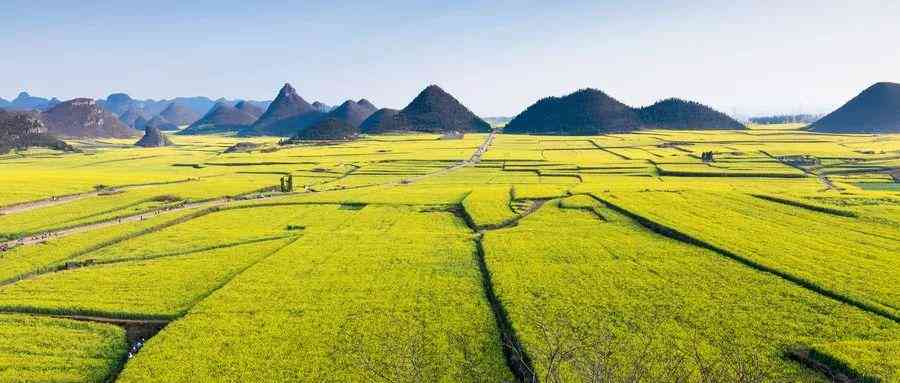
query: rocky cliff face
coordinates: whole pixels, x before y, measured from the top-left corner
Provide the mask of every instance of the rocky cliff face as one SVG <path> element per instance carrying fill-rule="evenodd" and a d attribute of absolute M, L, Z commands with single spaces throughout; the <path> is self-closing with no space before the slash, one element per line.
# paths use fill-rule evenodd
<path fill-rule="evenodd" d="M 52 149 L 68 151 L 74 151 L 74 148 L 62 141 L 46 133 L 46 129 L 36 113 L 7 111 L 0 109 L 0 154 L 4 154 L 14 149 L 21 150 L 33 147 L 47 147 Z"/>
<path fill-rule="evenodd" d="M 41 114 L 41 118 L 46 126 L 49 134 L 67 137 L 88 138 L 108 137 L 113 138 L 123 138 L 137 136 L 140 132 L 121 123 L 116 116 L 100 107 L 94 99 L 80 98 L 64 102 Z"/>
<path fill-rule="evenodd" d="M 135 146 L 144 147 L 160 147 L 169 146 L 173 145 L 169 138 L 161 132 L 159 128 L 153 127 L 148 126 L 145 131 L 145 135 L 141 139 L 135 143 Z"/>

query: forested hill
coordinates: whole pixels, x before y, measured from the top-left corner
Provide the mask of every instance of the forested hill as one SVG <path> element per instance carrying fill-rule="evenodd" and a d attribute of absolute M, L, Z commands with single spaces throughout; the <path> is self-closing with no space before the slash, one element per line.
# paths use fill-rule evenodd
<path fill-rule="evenodd" d="M 549 97 L 540 100 L 515 117 L 503 130 L 508 133 L 571 135 L 589 135 L 628 132 L 643 129 L 716 129 L 729 130 L 746 128 L 741 123 L 726 115 L 700 103 L 673 98 L 667 99 L 643 108 L 633 108 L 597 89 L 584 89 L 562 97 Z"/>

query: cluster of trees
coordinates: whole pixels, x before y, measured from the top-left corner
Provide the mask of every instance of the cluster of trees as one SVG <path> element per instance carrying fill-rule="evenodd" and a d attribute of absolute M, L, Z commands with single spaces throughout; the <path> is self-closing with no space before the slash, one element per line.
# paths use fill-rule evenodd
<path fill-rule="evenodd" d="M 767 116 L 753 117 L 749 119 L 750 123 L 763 125 L 774 124 L 802 123 L 807 124 L 815 122 L 819 117 L 818 115 L 804 114 L 793 114 L 789 115 L 781 115 Z"/>
<path fill-rule="evenodd" d="M 292 175 L 286 175 L 281 178 L 280 192 L 292 192 L 293 190 L 293 179 Z"/>
<path fill-rule="evenodd" d="M 702 152 L 701 156 L 701 160 L 704 162 L 714 162 L 714 154 L 711 150 L 706 152 Z"/>

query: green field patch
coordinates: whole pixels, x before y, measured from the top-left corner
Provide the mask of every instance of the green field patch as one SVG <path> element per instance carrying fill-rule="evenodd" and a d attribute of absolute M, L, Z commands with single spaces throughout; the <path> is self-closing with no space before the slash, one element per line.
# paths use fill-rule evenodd
<path fill-rule="evenodd" d="M 307 206 L 260 206 L 249 205 L 240 208 L 222 209 L 204 216 L 145 235 L 125 241 L 82 255 L 74 260 L 102 262 L 124 259 L 154 258 L 161 255 L 185 253 L 201 249 L 212 249 L 222 245 L 232 245 L 257 240 L 296 235 L 285 229 L 288 225 L 303 225 L 311 230 L 328 229 L 319 222 L 329 218 L 326 222 L 337 224 L 351 215 L 339 211 L 339 205 Z"/>
<path fill-rule="evenodd" d="M 0 216 L 0 233 L 8 232 L 29 234 L 100 222 L 122 217 L 147 213 L 172 204 L 174 202 L 158 201 L 161 196 L 177 196 L 180 200 L 196 202 L 228 196 L 237 196 L 277 185 L 279 177 L 271 175 L 231 175 L 203 179 L 191 182 L 149 186 L 131 189 L 123 193 L 93 196 L 57 205 L 4 216 Z"/>
<path fill-rule="evenodd" d="M 756 194 L 752 194 L 754 197 L 773 202 L 806 209 L 818 212 L 836 215 L 846 217 L 858 217 L 858 214 L 852 211 L 837 209 L 826 206 L 804 202 L 787 198 L 768 195 Z"/>
<path fill-rule="evenodd" d="M 892 255 L 900 252 L 900 240 L 895 227 L 867 220 L 832 215 L 788 205 L 778 204 L 735 193 L 683 192 L 646 192 L 633 194 L 613 193 L 601 193 L 603 199 L 643 218 L 729 253 L 749 264 L 783 276 L 798 284 L 869 311 L 899 321 L 900 294 L 893 283 L 900 277 L 900 261 Z"/>
<path fill-rule="evenodd" d="M 515 185 L 513 188 L 513 200 L 524 199 L 549 199 L 559 197 L 567 194 L 569 187 L 568 185 L 560 185 L 547 184 L 543 185 Z"/>
<path fill-rule="evenodd" d="M 14 314 L 0 314 L 0 381 L 9 382 L 103 382 L 114 373 L 127 349 L 124 330 L 112 325 L 108 325 Z"/>
<path fill-rule="evenodd" d="M 853 184 L 865 190 L 882 191 L 900 191 L 900 183 L 894 182 L 858 182 Z"/>
<path fill-rule="evenodd" d="M 809 350 L 809 358 L 829 366 L 833 371 L 847 374 L 851 378 L 861 382 L 900 382 L 900 341 L 888 341 L 884 342 L 872 341 L 842 341 L 838 342 L 815 344 Z"/>
<path fill-rule="evenodd" d="M 163 258 L 84 267 L 73 270 L 49 273 L 0 288 L 0 311 L 40 313 L 58 315 L 85 315 L 122 318 L 173 318 L 179 316 L 197 302 L 255 262 L 267 256 L 292 240 L 276 240 Z"/>
<path fill-rule="evenodd" d="M 498 226 L 502 225 L 515 219 L 517 215 L 510 207 L 512 192 L 509 186 L 498 186 L 496 187 L 481 187 L 472 191 L 463 201 L 462 205 L 468 215 L 474 224 L 479 227 Z"/>
<path fill-rule="evenodd" d="M 153 217 L 126 225 L 117 225 L 75 234 L 62 238 L 52 238 L 42 243 L 31 245 L 15 247 L 9 251 L 0 253 L 0 285 L 10 283 L 27 276 L 39 273 L 55 270 L 67 262 L 102 249 L 130 239 L 136 238 L 172 225 L 178 224 L 199 214 L 196 210 L 185 210 L 170 214 Z"/>
<path fill-rule="evenodd" d="M 513 228 L 484 234 L 485 257 L 496 292 L 542 381 L 581 382 L 592 371 L 583 364 L 590 361 L 601 362 L 617 374 L 630 374 L 636 366 L 644 369 L 649 382 L 664 378 L 667 371 L 685 370 L 697 380 L 700 369 L 694 356 L 699 356 L 713 370 L 705 376 L 732 381 L 738 379 L 730 368 L 750 368 L 765 381 L 802 381 L 819 379 L 818 372 L 809 370 L 783 356 L 798 341 L 820 342 L 838 340 L 850 336 L 872 339 L 895 336 L 900 325 L 892 321 L 829 299 L 773 276 L 758 272 L 707 250 L 660 236 L 612 210 L 604 209 L 603 214 L 615 218 L 603 223 L 589 212 L 576 209 L 561 209 L 550 202 Z M 555 350 L 578 350 L 567 356 L 555 355 Z M 587 205 L 588 201 L 580 197 L 572 203 Z"/>
<path fill-rule="evenodd" d="M 240 275 L 234 281 L 191 310 L 184 319 L 174 322 L 150 341 L 119 377 L 121 382 L 220 379 L 250 381 L 372 381 L 379 370 L 394 379 L 405 381 L 414 368 L 406 363 L 412 354 L 421 360 L 420 370 L 425 381 L 508 381 L 512 377 L 504 364 L 498 334 L 483 292 L 472 243 L 465 225 L 448 212 L 419 213 L 412 209 L 370 206 L 336 232 L 308 235 Z M 175 358 L 191 365 L 191 369 L 162 369 L 155 367 Z M 241 360 L 236 364 L 220 363 L 225 360 Z"/>

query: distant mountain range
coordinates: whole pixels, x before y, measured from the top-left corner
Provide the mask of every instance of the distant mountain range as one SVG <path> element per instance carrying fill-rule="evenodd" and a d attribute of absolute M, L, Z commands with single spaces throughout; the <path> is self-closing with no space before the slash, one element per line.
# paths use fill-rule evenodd
<path fill-rule="evenodd" d="M 241 109 L 223 102 L 224 103 L 218 103 L 202 117 L 193 123 L 187 128 L 177 133 L 180 135 L 194 135 L 220 133 L 233 133 L 247 128 L 257 120 L 259 116 L 248 113 L 245 109 Z"/>
<path fill-rule="evenodd" d="M 172 105 L 177 105 L 187 111 L 198 117 L 204 115 L 214 106 L 218 103 L 224 103 L 233 106 L 239 102 L 244 100 L 229 100 L 222 98 L 217 100 L 213 100 L 207 97 L 177 97 L 170 100 L 155 100 L 151 99 L 143 100 L 135 99 L 124 93 L 112 93 L 104 100 L 98 100 L 98 104 L 105 109 L 119 116 L 131 108 L 141 113 L 146 119 L 160 114 Z M 268 107 L 269 101 L 262 101 L 246 100 L 247 102 L 264 109 Z"/>
<path fill-rule="evenodd" d="M 454 97 L 436 85 L 426 87 L 402 110 L 378 108 L 366 99 L 348 100 L 335 108 L 320 102 L 309 103 L 289 84 L 284 84 L 273 101 L 210 99 L 206 97 L 180 97 L 169 100 L 137 100 L 124 93 L 115 93 L 102 100 L 82 98 L 61 102 L 55 98 L 34 97 L 23 91 L 12 101 L 0 100 L 0 110 L 25 111 L 42 122 L 46 134 L 80 138 L 136 136 L 149 127 L 153 132 L 171 130 L 187 125 L 179 134 L 231 133 L 246 136 L 276 136 L 310 139 L 330 137 L 347 138 L 359 133 L 374 134 L 389 132 L 488 132 L 492 125 L 474 114 Z M 572 135 L 591 135 L 647 129 L 709 130 L 714 129 L 747 129 L 744 125 L 725 114 L 697 102 L 671 98 L 640 108 L 631 107 L 596 89 L 583 89 L 564 96 L 541 99 L 513 118 L 502 117 L 488 118 L 494 124 L 505 124 L 504 133 Z M 832 133 L 900 133 L 900 84 L 883 82 L 872 85 L 840 108 L 808 126 L 810 131 Z M 777 116 L 754 119 L 755 124 L 812 121 L 816 116 L 793 116 Z M 305 134 L 300 133 L 311 126 L 316 128 Z"/>
<path fill-rule="evenodd" d="M 673 98 L 667 99 L 643 108 L 633 108 L 596 89 L 582 89 L 566 96 L 544 98 L 529 107 L 508 123 L 504 129 L 505 133 L 566 135 L 590 135 L 627 132 L 645 129 L 745 129 L 744 125 L 730 117 L 700 103 Z"/>
<path fill-rule="evenodd" d="M 47 99 L 45 98 L 32 96 L 25 92 L 20 92 L 16 98 L 11 101 L 8 101 L 0 98 L 0 108 L 11 110 L 24 111 L 35 110 L 44 111 L 60 103 L 60 101 L 56 98 Z"/>

